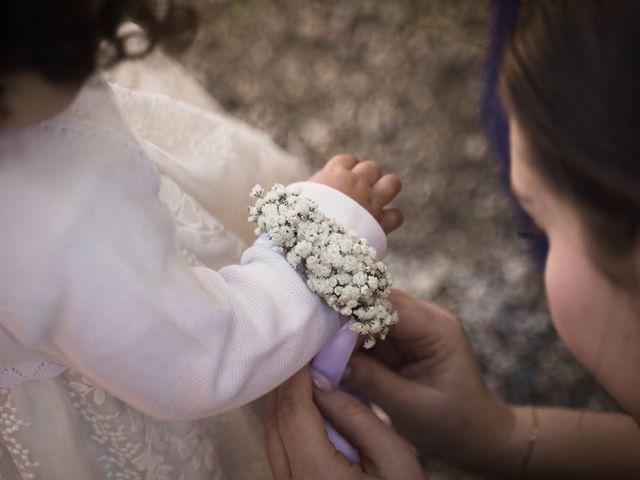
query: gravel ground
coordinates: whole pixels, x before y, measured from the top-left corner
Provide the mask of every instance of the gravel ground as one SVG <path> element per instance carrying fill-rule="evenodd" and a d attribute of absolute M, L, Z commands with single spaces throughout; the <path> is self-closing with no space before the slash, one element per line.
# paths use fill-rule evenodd
<path fill-rule="evenodd" d="M 462 321 L 476 351 L 489 384 L 511 402 L 581 406 L 599 408 L 611 406 L 607 398 L 562 347 L 551 324 L 544 300 L 539 268 L 531 261 L 526 243 L 518 239 L 511 204 L 501 185 L 497 166 L 483 133 L 478 106 L 488 29 L 490 3 L 485 0 L 256 0 L 234 1 L 190 0 L 199 10 L 202 27 L 194 45 L 179 59 L 229 112 L 272 135 L 281 146 L 319 166 L 335 153 L 347 152 L 380 161 L 385 168 L 402 176 L 405 188 L 396 204 L 406 213 L 406 225 L 392 236 L 389 260 L 396 286 L 451 309 Z M 434 464 L 426 465 L 432 479 L 469 478 Z"/>

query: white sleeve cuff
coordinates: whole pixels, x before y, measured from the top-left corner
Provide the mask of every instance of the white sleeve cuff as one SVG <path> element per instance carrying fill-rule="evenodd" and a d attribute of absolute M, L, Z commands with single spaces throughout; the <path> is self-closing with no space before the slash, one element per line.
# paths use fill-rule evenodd
<path fill-rule="evenodd" d="M 387 237 L 376 219 L 363 207 L 354 200 L 336 189 L 323 184 L 308 181 L 295 183 L 291 185 L 301 188 L 301 195 L 315 201 L 322 212 L 347 229 L 352 230 L 359 236 L 365 238 L 370 246 L 376 250 L 378 260 L 383 258 L 387 249 Z"/>

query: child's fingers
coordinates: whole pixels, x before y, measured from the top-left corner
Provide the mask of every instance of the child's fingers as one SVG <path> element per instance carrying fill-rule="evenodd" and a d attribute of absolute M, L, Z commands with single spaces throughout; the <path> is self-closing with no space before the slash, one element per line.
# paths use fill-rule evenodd
<path fill-rule="evenodd" d="M 327 162 L 326 167 L 337 167 L 345 169 L 350 170 L 360 163 L 357 157 L 351 155 L 345 154 L 341 154 L 333 157 Z"/>
<path fill-rule="evenodd" d="M 374 184 L 372 188 L 374 196 L 378 205 L 383 206 L 387 204 L 396 197 L 403 187 L 400 178 L 396 175 L 389 174 L 383 176 Z"/>
<path fill-rule="evenodd" d="M 379 180 L 382 175 L 382 169 L 376 162 L 371 160 L 369 160 L 362 162 L 358 163 L 352 170 L 354 174 L 364 177 L 369 185 L 372 186 Z"/>
<path fill-rule="evenodd" d="M 396 208 L 383 210 L 378 219 L 381 226 L 385 233 L 389 233 L 395 230 L 401 226 L 404 220 L 404 216 L 402 212 Z"/>

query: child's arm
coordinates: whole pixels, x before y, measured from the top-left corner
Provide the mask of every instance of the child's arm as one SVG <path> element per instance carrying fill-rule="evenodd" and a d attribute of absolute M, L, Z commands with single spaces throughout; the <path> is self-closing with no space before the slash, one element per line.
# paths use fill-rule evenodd
<path fill-rule="evenodd" d="M 66 237 L 40 258 L 39 279 L 14 285 L 13 312 L 3 316 L 3 324 L 21 344 L 51 354 L 143 412 L 167 419 L 186 419 L 210 415 L 247 403 L 275 387 L 308 361 L 340 326 L 338 315 L 307 289 L 304 281 L 267 242 L 259 241 L 244 253 L 241 264 L 216 271 L 203 267 L 190 269 L 181 258 L 174 243 L 173 221 L 153 191 L 112 183 L 101 190 L 86 205 Z M 370 213 L 344 194 L 320 185 L 306 185 L 321 205 L 331 205 L 333 217 L 367 237 L 371 244 L 385 248 L 384 234 Z M 378 198 L 376 192 L 356 180 L 364 201 Z M 382 216 L 381 202 L 375 209 Z"/>

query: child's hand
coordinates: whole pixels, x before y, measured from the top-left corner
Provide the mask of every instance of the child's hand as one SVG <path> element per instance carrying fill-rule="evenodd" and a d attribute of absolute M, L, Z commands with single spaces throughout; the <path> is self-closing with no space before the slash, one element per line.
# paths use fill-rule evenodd
<path fill-rule="evenodd" d="M 355 157 L 351 155 L 339 155 L 330 159 L 323 168 L 310 177 L 309 181 L 321 183 L 336 189 L 347 195 L 364 207 L 374 216 L 386 233 L 390 233 L 401 225 L 404 218 L 402 212 L 397 208 L 384 209 L 397 195 L 401 189 L 401 181 L 397 175 L 383 175 L 381 168 L 376 162 L 370 160 L 361 162 Z"/>

